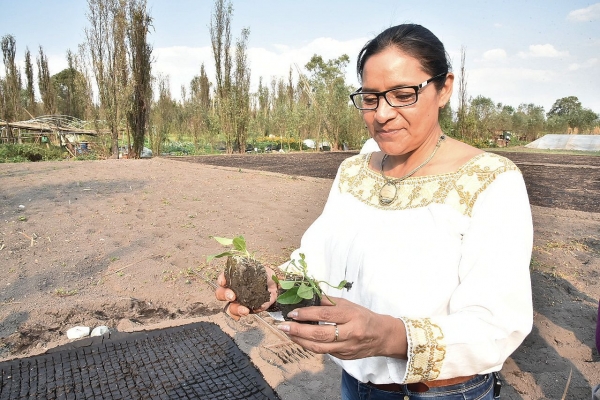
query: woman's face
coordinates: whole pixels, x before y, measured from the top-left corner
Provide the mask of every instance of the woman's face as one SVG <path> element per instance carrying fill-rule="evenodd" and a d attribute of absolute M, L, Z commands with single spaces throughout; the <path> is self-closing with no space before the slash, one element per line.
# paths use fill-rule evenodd
<path fill-rule="evenodd" d="M 398 108 L 392 107 L 380 96 L 378 109 L 370 111 L 363 111 L 363 117 L 370 134 L 375 140 L 383 152 L 390 155 L 402 155 L 416 150 L 424 144 L 435 144 L 442 133 L 438 123 L 438 110 L 448 102 L 452 92 L 453 74 L 449 73 L 444 86 L 439 92 L 432 81 L 419 91 L 417 103 L 409 106 Z M 416 59 L 407 55 L 396 48 L 390 47 L 381 52 L 371 56 L 366 61 L 363 69 L 362 82 L 362 91 L 383 91 L 401 86 L 415 86 L 433 77 L 422 70 L 420 62 Z"/>

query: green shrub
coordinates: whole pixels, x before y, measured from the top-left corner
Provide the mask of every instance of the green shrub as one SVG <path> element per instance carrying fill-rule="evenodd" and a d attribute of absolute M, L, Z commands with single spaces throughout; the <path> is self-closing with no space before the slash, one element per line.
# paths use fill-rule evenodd
<path fill-rule="evenodd" d="M 93 160 L 97 160 L 102 159 L 104 158 L 97 156 L 99 155 L 92 151 L 86 151 L 88 152 L 81 153 L 74 157 L 73 160 L 80 161 Z"/>
<path fill-rule="evenodd" d="M 163 145 L 161 150 L 165 153 L 172 155 L 187 155 L 196 153 L 196 148 L 192 142 L 184 142 L 174 141 L 172 142 L 167 142 Z"/>
<path fill-rule="evenodd" d="M 302 150 L 308 150 L 308 147 L 296 138 L 289 137 L 283 138 L 259 137 L 252 141 L 252 143 L 260 152 L 264 152 L 267 147 L 272 149 L 283 148 L 284 151 L 288 151 L 288 149 L 294 151 L 299 151 L 302 146 Z"/>
<path fill-rule="evenodd" d="M 29 162 L 56 160 L 61 160 L 65 158 L 64 152 L 60 147 L 31 144 L 4 144 L 0 146 L 0 163 Z"/>

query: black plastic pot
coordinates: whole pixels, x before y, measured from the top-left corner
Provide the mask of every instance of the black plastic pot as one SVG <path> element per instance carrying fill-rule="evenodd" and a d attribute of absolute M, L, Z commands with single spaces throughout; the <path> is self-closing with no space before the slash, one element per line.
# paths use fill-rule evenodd
<path fill-rule="evenodd" d="M 304 299 L 300 302 L 295 304 L 281 304 L 277 301 L 276 304 L 277 308 L 281 311 L 284 320 L 289 321 L 293 321 L 293 319 L 287 317 L 287 314 L 293 310 L 298 308 L 305 307 L 316 306 L 320 306 L 322 300 L 318 296 L 314 295 L 312 299 Z M 295 321 L 297 322 L 309 324 L 318 324 L 318 321 Z"/>

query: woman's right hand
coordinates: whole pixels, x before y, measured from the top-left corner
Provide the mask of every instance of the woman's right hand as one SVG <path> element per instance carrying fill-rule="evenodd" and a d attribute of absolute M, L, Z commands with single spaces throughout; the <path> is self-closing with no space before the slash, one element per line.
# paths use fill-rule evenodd
<path fill-rule="evenodd" d="M 247 316 L 252 312 L 256 313 L 267 310 L 276 300 L 278 293 L 277 284 L 273 281 L 272 277 L 274 273 L 272 269 L 265 267 L 267 275 L 267 285 L 270 295 L 269 301 L 262 304 L 261 307 L 255 310 L 251 310 L 235 301 L 236 299 L 235 293 L 231 289 L 227 287 L 227 283 L 223 272 L 218 276 L 217 281 L 218 286 L 215 291 L 215 295 L 218 300 L 228 302 L 224 309 L 225 312 L 231 317 L 237 321 L 243 316 Z"/>

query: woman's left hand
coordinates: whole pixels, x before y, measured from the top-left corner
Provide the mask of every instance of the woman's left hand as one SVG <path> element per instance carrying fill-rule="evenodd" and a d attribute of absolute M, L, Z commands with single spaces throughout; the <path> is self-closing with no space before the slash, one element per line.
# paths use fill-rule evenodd
<path fill-rule="evenodd" d="M 331 323 L 318 325 L 301 324 L 296 322 L 285 322 L 278 325 L 279 329 L 287 334 L 292 341 L 313 352 L 323 354 L 327 353 L 341 359 L 357 359 L 374 356 L 383 356 L 406 359 L 407 347 L 406 332 L 403 322 L 399 319 L 390 316 L 375 313 L 366 308 L 341 298 L 329 297 L 334 301 L 335 305 L 323 297 L 321 306 L 298 308 L 287 315 L 297 321 L 321 321 Z"/>

